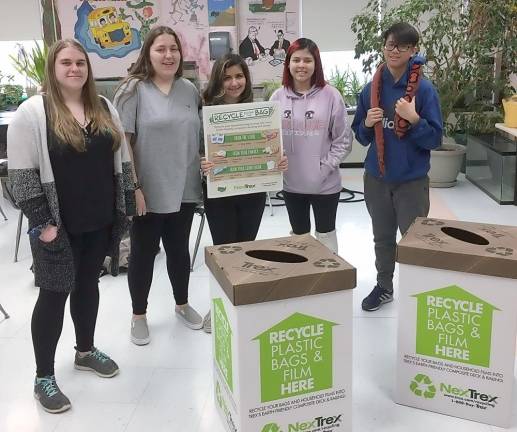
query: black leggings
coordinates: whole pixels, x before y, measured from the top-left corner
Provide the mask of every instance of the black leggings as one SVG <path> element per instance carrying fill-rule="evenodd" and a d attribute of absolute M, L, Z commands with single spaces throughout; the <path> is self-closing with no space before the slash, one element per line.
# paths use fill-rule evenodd
<path fill-rule="evenodd" d="M 207 197 L 206 184 L 203 182 L 204 198 L 204 206 L 213 242 L 216 245 L 255 240 L 259 229 L 266 201 L 266 193 L 258 193 L 209 199 Z"/>
<path fill-rule="evenodd" d="M 68 234 L 73 253 L 76 274 L 75 279 L 75 288 L 70 295 L 70 311 L 75 329 L 77 350 L 83 352 L 89 351 L 94 345 L 94 336 L 99 303 L 99 292 L 98 285 L 100 270 L 107 252 L 111 233 L 111 226 L 100 230 L 76 235 Z M 69 294 L 41 289 L 33 312 L 31 324 L 32 337 L 37 367 L 37 376 L 42 377 L 54 374 L 54 363 L 56 347 L 62 331 L 65 305 Z"/>
<path fill-rule="evenodd" d="M 145 314 L 147 310 L 148 298 L 153 277 L 154 262 L 161 238 L 167 259 L 167 269 L 176 304 L 181 305 L 188 303 L 188 289 L 190 270 L 189 238 L 196 203 L 182 203 L 179 212 L 164 214 L 148 213 L 144 216 L 134 217 L 131 229 L 131 250 L 128 271 L 128 281 L 132 302 L 133 313 L 137 315 Z"/>
<path fill-rule="evenodd" d="M 296 234 L 303 234 L 311 232 L 310 213 L 310 206 L 312 205 L 316 227 L 316 231 L 320 233 L 327 233 L 335 230 L 335 225 L 337 209 L 339 201 L 340 193 L 326 195 L 308 194 L 302 194 L 283 191 L 284 198 L 293 233 Z"/>

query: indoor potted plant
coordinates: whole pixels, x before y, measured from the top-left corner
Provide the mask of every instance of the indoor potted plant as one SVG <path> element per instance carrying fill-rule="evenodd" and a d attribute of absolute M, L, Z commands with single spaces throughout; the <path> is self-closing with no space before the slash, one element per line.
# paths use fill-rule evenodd
<path fill-rule="evenodd" d="M 445 165 L 444 161 L 449 158 L 460 158 L 460 163 L 447 163 L 450 169 L 459 170 L 465 149 L 449 139 L 458 131 L 466 128 L 471 133 L 488 121 L 495 120 L 501 111 L 500 97 L 509 86 L 509 76 L 512 71 L 516 56 L 515 40 L 516 36 L 515 14 L 512 10 L 511 2 L 504 0 L 472 0 L 468 2 L 461 0 L 407 0 L 395 8 L 387 8 L 387 0 L 381 0 L 381 16 L 379 20 L 379 0 L 370 0 L 363 11 L 352 19 L 352 29 L 357 37 L 356 58 L 363 57 L 363 70 L 371 74 L 382 59 L 382 41 L 379 36 L 380 31 L 399 21 L 409 22 L 419 30 L 421 36 L 420 49 L 428 61 L 423 72 L 433 83 L 438 91 L 444 123 L 444 142 L 440 149 L 432 152 L 431 170 L 430 175 L 432 184 L 442 183 L 453 186 L 458 172 L 449 174 L 442 181 L 434 176 L 439 165 Z M 499 60 L 500 74 L 494 75 L 494 59 Z"/>
<path fill-rule="evenodd" d="M 14 67 L 19 73 L 26 76 L 29 83 L 26 92 L 29 97 L 33 95 L 40 90 L 42 84 L 45 76 L 45 68 L 48 51 L 47 45 L 44 42 L 41 44 L 34 40 L 34 46 L 28 53 L 23 45 L 18 44 L 18 51 L 16 56 L 11 55 L 9 56 Z"/>
<path fill-rule="evenodd" d="M 336 66 L 332 72 L 328 81 L 330 85 L 336 88 L 340 93 L 344 101 L 347 108 L 352 107 L 356 108 L 358 98 L 363 88 L 367 83 L 366 79 L 362 82 L 359 78 L 357 73 L 349 68 L 342 72 Z"/>
<path fill-rule="evenodd" d="M 11 111 L 16 110 L 18 106 L 23 100 L 23 87 L 20 85 L 12 84 L 13 76 L 5 76 L 0 71 L 0 111 Z M 8 83 L 1 84 L 5 77 Z"/>

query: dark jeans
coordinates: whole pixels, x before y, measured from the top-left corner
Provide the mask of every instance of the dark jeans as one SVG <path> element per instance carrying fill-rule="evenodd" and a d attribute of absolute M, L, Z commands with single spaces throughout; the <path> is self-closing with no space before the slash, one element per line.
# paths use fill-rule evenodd
<path fill-rule="evenodd" d="M 70 311 L 75 329 L 77 350 L 83 352 L 90 351 L 94 344 L 94 336 L 99 303 L 99 291 L 98 286 L 100 270 L 107 252 L 111 234 L 111 227 L 107 227 L 100 230 L 76 235 L 68 234 L 73 253 L 75 272 L 75 288 L 70 295 Z M 65 305 L 69 293 L 41 289 L 32 316 L 31 329 L 37 368 L 37 376 L 41 377 L 54 374 L 54 362 L 56 347 L 62 331 Z"/>
<path fill-rule="evenodd" d="M 188 303 L 188 289 L 190 270 L 189 238 L 196 203 L 182 203 L 179 212 L 164 214 L 148 213 L 144 216 L 134 217 L 131 229 L 131 250 L 128 271 L 128 281 L 132 302 L 133 313 L 139 315 L 146 313 L 150 288 L 152 283 L 155 257 L 161 238 L 167 259 L 167 269 L 176 304 L 180 305 Z"/>
<path fill-rule="evenodd" d="M 266 201 L 266 193 L 260 193 L 208 199 L 207 197 L 206 184 L 203 182 L 204 198 L 204 206 L 214 246 L 215 245 L 255 240 L 259 229 Z"/>
<path fill-rule="evenodd" d="M 310 208 L 312 205 L 315 221 L 316 231 L 320 233 L 327 233 L 335 230 L 335 225 L 337 209 L 339 201 L 340 193 L 326 195 L 312 194 L 302 194 L 283 191 L 284 198 L 293 233 L 296 234 L 303 234 L 311 232 L 310 213 Z"/>
<path fill-rule="evenodd" d="M 375 249 L 377 276 L 377 282 L 384 290 L 393 291 L 393 275 L 395 267 L 397 230 L 404 234 L 417 217 L 427 217 L 430 205 L 429 198 L 429 179 L 426 177 L 402 183 L 387 183 L 375 177 L 365 173 L 364 178 L 364 192 L 365 202 L 372 221 Z"/>

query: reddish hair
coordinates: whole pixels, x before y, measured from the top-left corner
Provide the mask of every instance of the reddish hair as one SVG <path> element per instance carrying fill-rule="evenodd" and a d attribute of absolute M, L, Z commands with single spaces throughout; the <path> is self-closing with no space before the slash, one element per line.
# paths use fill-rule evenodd
<path fill-rule="evenodd" d="M 287 52 L 284 64 L 284 68 L 282 81 L 282 85 L 288 88 L 292 89 L 294 88 L 292 75 L 291 75 L 289 67 L 292 54 L 296 51 L 300 50 L 307 49 L 313 57 L 315 63 L 314 72 L 311 78 L 311 85 L 318 87 L 323 87 L 326 85 L 319 50 L 316 44 L 312 40 L 305 38 L 299 38 L 290 45 Z"/>

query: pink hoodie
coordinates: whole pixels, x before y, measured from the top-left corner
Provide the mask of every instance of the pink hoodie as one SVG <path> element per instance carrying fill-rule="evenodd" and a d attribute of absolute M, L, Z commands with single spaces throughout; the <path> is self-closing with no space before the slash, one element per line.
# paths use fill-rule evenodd
<path fill-rule="evenodd" d="M 353 139 L 352 131 L 347 121 L 347 113 L 340 93 L 333 87 L 326 84 L 323 88 L 313 87 L 307 94 L 299 94 L 285 87 L 280 88 L 272 95 L 271 100 L 279 101 L 283 115 L 282 123 L 284 151 L 288 159 L 289 169 L 284 174 L 284 191 L 306 194 L 331 194 L 339 192 L 342 188 L 339 170 L 339 164 L 350 153 Z"/>

